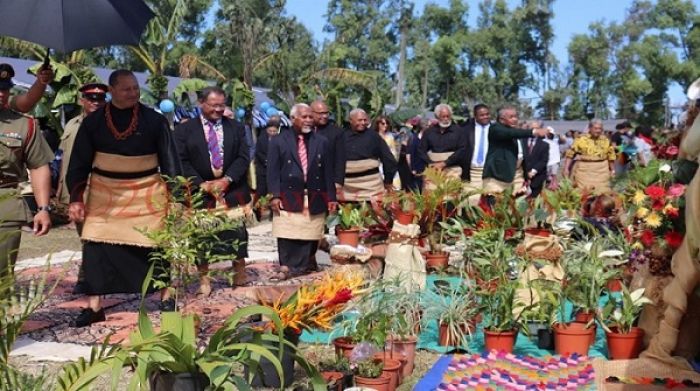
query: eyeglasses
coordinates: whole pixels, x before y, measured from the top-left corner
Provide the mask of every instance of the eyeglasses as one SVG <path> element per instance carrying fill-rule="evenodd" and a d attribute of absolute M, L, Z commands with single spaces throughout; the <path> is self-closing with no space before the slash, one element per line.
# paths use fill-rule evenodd
<path fill-rule="evenodd" d="M 103 97 L 85 97 L 84 99 L 88 100 L 89 102 L 98 103 L 105 102 L 106 99 Z"/>
<path fill-rule="evenodd" d="M 323 115 L 328 115 L 329 113 L 329 111 L 312 111 L 316 114 Z"/>
<path fill-rule="evenodd" d="M 206 105 L 214 109 L 219 110 L 224 110 L 226 109 L 226 105 L 222 104 L 215 105 L 211 104 L 205 102 Z"/>

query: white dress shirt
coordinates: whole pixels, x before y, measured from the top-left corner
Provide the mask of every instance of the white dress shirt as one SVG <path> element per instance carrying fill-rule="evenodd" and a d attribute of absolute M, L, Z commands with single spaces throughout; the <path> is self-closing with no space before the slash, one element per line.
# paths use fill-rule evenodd
<path fill-rule="evenodd" d="M 474 136 L 474 146 L 472 159 L 471 163 L 471 167 L 483 167 L 485 162 L 486 157 L 488 150 L 489 143 L 488 138 L 490 123 L 486 125 L 482 125 L 475 121 Z M 481 142 L 481 138 L 482 128 L 484 133 L 484 145 L 483 160 L 480 164 L 478 161 L 478 155 L 479 147 Z"/>

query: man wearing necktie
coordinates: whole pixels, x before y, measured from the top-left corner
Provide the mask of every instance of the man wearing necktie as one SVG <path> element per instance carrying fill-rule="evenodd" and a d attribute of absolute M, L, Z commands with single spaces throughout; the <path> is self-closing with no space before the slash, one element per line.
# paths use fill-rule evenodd
<path fill-rule="evenodd" d="M 523 163 L 526 181 L 528 181 L 531 192 L 529 198 L 536 198 L 540 193 L 547 177 L 547 164 L 549 160 L 549 144 L 545 142 L 542 137 L 530 137 L 527 141 L 527 146 Z M 532 128 L 542 128 L 542 121 L 532 121 L 528 126 Z"/>
<path fill-rule="evenodd" d="M 285 130 L 270 140 L 267 158 L 267 171 L 268 189 L 273 198 L 270 205 L 273 215 L 272 234 L 278 239 L 278 251 L 281 270 L 294 276 L 304 274 L 314 269 L 312 259 L 317 250 L 319 241 L 323 236 L 326 216 L 329 212 L 333 213 L 337 207 L 333 158 L 330 153 L 331 149 L 327 137 L 313 131 L 314 122 L 311 109 L 307 104 L 295 104 L 290 112 L 293 128 Z"/>
<path fill-rule="evenodd" d="M 465 127 L 467 137 L 466 150 L 466 162 L 465 167 L 470 167 L 464 176 L 466 181 L 464 189 L 469 192 L 480 192 L 483 188 L 483 183 L 482 178 L 486 156 L 488 152 L 489 144 L 489 130 L 491 126 L 490 110 L 488 106 L 484 104 L 476 104 L 473 110 L 473 118 L 468 121 Z M 477 204 L 480 197 L 478 193 L 470 197 L 470 203 Z"/>
<path fill-rule="evenodd" d="M 211 209 L 217 213 L 224 213 L 233 218 L 249 217 L 252 211 L 250 204 L 251 199 L 247 179 L 247 173 L 249 165 L 249 151 L 245 136 L 245 130 L 241 122 L 223 116 L 226 106 L 226 94 L 220 87 L 207 87 L 200 92 L 199 100 L 201 115 L 196 119 L 178 125 L 175 130 L 175 140 L 185 177 L 191 178 L 192 184 L 205 192 L 203 207 Z M 214 250 L 219 254 L 230 254 L 232 259 L 235 285 L 245 285 L 245 259 L 248 255 L 247 246 L 248 236 L 244 222 L 238 228 L 220 233 L 218 238 L 228 243 L 237 242 L 237 248 L 231 245 L 222 245 Z M 207 260 L 200 260 L 200 294 L 209 295 L 211 290 L 208 274 Z"/>

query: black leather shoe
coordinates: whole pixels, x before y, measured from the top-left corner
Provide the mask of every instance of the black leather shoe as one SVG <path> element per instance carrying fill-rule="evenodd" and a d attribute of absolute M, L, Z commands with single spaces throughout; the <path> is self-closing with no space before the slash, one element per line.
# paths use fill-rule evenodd
<path fill-rule="evenodd" d="M 159 310 L 162 312 L 172 312 L 176 310 L 176 306 L 175 299 L 171 298 L 170 299 L 164 300 L 159 303 Z"/>
<path fill-rule="evenodd" d="M 90 308 L 86 308 L 81 311 L 81 313 L 71 322 L 70 326 L 75 328 L 79 328 L 91 325 L 91 324 L 104 321 L 106 320 L 104 309 L 101 309 L 96 312 Z"/>

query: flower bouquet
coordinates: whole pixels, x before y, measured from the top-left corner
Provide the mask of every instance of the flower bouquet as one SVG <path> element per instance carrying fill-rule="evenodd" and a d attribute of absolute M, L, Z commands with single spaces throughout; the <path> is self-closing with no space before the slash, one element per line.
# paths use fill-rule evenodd
<path fill-rule="evenodd" d="M 660 276 L 671 274 L 670 265 L 671 258 L 676 249 L 680 246 L 684 236 L 685 230 L 683 215 L 685 186 L 681 184 L 672 184 L 662 176 L 660 180 L 644 187 L 634 190 L 630 198 L 630 224 L 627 229 L 628 238 L 632 244 L 631 262 L 630 266 L 634 269 L 641 264 L 648 263 L 650 274 Z M 660 165 L 660 171 L 667 173 L 665 169 L 667 165 Z"/>
<path fill-rule="evenodd" d="M 303 330 L 316 328 L 329 331 L 333 327 L 332 322 L 345 308 L 348 302 L 362 292 L 361 288 L 365 284 L 362 275 L 358 273 L 340 272 L 325 275 L 323 279 L 302 287 L 285 301 L 279 300 L 273 303 L 264 304 L 274 310 L 279 316 L 285 330 L 299 335 Z M 264 327 L 275 330 L 275 324 L 269 323 Z"/>

